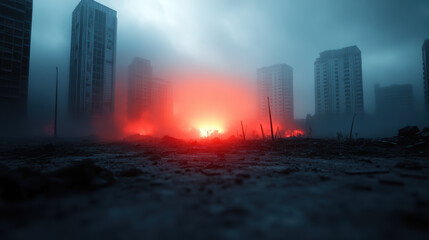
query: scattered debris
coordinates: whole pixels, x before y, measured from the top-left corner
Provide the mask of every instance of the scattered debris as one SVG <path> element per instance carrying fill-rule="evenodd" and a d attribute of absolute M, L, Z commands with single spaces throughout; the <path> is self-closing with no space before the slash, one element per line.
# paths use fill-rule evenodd
<path fill-rule="evenodd" d="M 100 167 L 96 165 L 91 161 L 83 161 L 74 164 L 70 166 L 45 174 L 48 178 L 62 185 L 59 185 L 67 189 L 82 190 L 91 190 L 112 184 L 114 182 L 114 178 L 112 172 L 104 168 Z"/>
<path fill-rule="evenodd" d="M 73 143 L 68 146 L 59 144 L 33 145 L 2 151 L 0 158 L 0 213 L 0 234 L 11 234 L 11 238 L 39 227 L 40 234 L 53 229 L 53 239 L 63 235 L 63 224 L 76 227 L 80 234 L 97 233 L 94 229 L 108 228 L 110 232 L 122 233 L 123 226 L 117 226 L 117 220 L 126 219 L 131 229 L 140 229 L 151 237 L 166 228 L 165 221 L 167 215 L 172 223 L 182 221 L 185 225 L 167 226 L 172 235 L 193 238 L 205 238 L 204 233 L 196 231 L 199 235 L 179 234 L 194 228 L 206 230 L 208 226 L 220 233 L 225 232 L 234 234 L 236 230 L 245 233 L 242 237 L 252 237 L 256 226 L 264 226 L 297 227 L 296 233 L 302 234 L 301 229 L 317 228 L 329 230 L 321 235 L 329 238 L 329 233 L 336 232 L 339 238 L 348 238 L 350 230 L 358 233 L 360 238 L 377 238 L 387 231 L 397 236 L 405 236 L 409 233 L 420 239 L 427 235 L 428 198 L 427 191 L 429 150 L 418 144 L 427 141 L 424 129 L 410 137 L 399 136 L 382 139 L 357 139 L 339 142 L 334 139 L 278 139 L 274 141 L 264 141 L 247 138 L 245 142 L 235 136 L 230 139 L 209 139 L 205 141 L 183 141 L 166 136 L 162 139 L 140 140 L 136 142 L 120 142 L 113 144 Z M 258 239 L 277 234 L 274 238 L 284 237 L 284 232 L 264 228 L 256 229 Z M 358 227 L 369 225 L 374 232 L 360 232 Z M 348 221 L 351 225 L 338 224 L 336 219 Z M 93 161 L 80 162 L 92 154 Z M 113 185 L 104 191 L 94 191 L 108 185 Z M 115 180 L 110 170 L 115 173 L 117 184 L 112 184 Z M 231 236 L 219 234 L 219 238 Z M 192 222 L 183 222 L 183 217 Z"/>
<path fill-rule="evenodd" d="M 42 194 L 49 195 L 54 195 L 63 194 L 72 191 L 83 191 L 92 190 L 112 184 L 114 180 L 113 174 L 109 170 L 95 165 L 90 161 L 83 161 L 61 169 L 48 173 L 44 173 L 28 168 L 19 168 L 14 170 L 4 171 L 0 172 L 0 199 L 4 199 L 10 201 L 26 200 Z"/>
<path fill-rule="evenodd" d="M 416 126 L 409 126 L 402 128 L 398 130 L 398 136 L 406 137 L 411 138 L 415 137 L 419 132 L 419 128 Z"/>

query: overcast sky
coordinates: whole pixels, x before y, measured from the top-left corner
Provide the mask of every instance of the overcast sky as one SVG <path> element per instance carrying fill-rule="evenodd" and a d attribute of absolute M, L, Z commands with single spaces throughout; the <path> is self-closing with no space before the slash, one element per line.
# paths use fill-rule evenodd
<path fill-rule="evenodd" d="M 179 0 L 98 0 L 103 4 L 118 11 L 118 42 L 117 47 L 118 73 L 129 64 L 136 55 L 152 60 L 156 70 L 172 64 L 188 63 L 205 65 L 218 68 L 238 68 L 254 77 L 256 68 L 277 63 L 286 63 L 294 68 L 294 85 L 295 117 L 304 118 L 307 113 L 314 113 L 314 62 L 321 51 L 356 45 L 362 50 L 365 111 L 370 112 L 374 111 L 374 84 L 379 83 L 383 86 L 393 84 L 412 84 L 417 105 L 422 109 L 423 96 L 422 63 L 421 49 L 424 39 L 429 37 L 429 0 Z M 37 111 L 51 112 L 54 95 L 55 66 L 59 65 L 61 86 L 62 106 L 65 107 L 67 95 L 72 12 L 80 0 L 34 0 L 29 92 L 30 115 Z M 249 78 L 249 84 L 256 84 L 255 79 Z"/>

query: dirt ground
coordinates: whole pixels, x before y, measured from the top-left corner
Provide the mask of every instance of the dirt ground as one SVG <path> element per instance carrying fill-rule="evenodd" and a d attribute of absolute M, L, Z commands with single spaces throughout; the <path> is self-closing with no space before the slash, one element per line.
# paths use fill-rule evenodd
<path fill-rule="evenodd" d="M 160 139 L 138 138 L 110 143 L 82 140 L 50 142 L 46 140 L 21 143 L 0 143 L 0 239 L 263 239 L 429 239 L 429 148 L 427 142 L 404 138 L 345 141 L 313 139 L 291 139 L 274 141 L 208 140 L 204 142 L 184 141 L 168 137 Z"/>

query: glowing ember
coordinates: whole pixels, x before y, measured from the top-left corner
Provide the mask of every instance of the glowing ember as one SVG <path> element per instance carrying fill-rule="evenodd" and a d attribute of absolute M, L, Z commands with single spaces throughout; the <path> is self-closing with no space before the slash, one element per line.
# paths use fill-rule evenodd
<path fill-rule="evenodd" d="M 201 136 L 202 138 L 206 138 L 212 136 L 212 135 L 215 136 L 223 133 L 224 132 L 220 129 L 216 128 L 200 128 Z"/>
<path fill-rule="evenodd" d="M 286 138 L 295 137 L 300 137 L 304 135 L 304 131 L 297 129 L 293 130 L 289 130 L 285 131 L 285 136 Z"/>

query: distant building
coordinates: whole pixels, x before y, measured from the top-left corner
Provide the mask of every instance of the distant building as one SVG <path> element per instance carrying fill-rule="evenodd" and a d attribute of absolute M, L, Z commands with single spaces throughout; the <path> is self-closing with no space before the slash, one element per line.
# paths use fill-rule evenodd
<path fill-rule="evenodd" d="M 169 82 L 159 78 L 153 78 L 151 89 L 151 96 L 153 105 L 152 107 L 154 116 L 160 123 L 164 123 L 168 121 L 173 112 L 173 105 L 171 97 L 171 91 Z"/>
<path fill-rule="evenodd" d="M 329 115 L 352 115 L 356 113 L 363 113 L 364 111 L 363 101 L 362 70 L 361 52 L 357 46 L 353 46 L 337 50 L 331 50 L 320 53 L 320 57 L 316 59 L 315 64 L 315 109 L 316 115 L 324 114 Z"/>
<path fill-rule="evenodd" d="M 152 67 L 150 61 L 145 59 L 140 58 L 136 58 L 130 66 L 129 68 L 128 81 L 128 119 L 138 119 L 144 111 L 150 111 L 151 101 L 151 97 Z"/>
<path fill-rule="evenodd" d="M 394 117 L 401 117 L 404 115 L 409 115 L 414 113 L 414 102 L 412 84 L 400 85 L 393 85 L 385 87 L 380 87 L 380 85 L 376 83 L 375 88 L 375 96 L 376 114 L 383 116 L 387 118 Z"/>
<path fill-rule="evenodd" d="M 145 117 L 155 118 L 160 123 L 165 120 L 171 115 L 173 110 L 170 91 L 170 83 L 161 79 L 153 77 L 153 70 L 150 61 L 142 58 L 135 58 L 129 68 L 128 87 L 128 118 L 131 120 L 137 120 L 143 116 L 146 113 Z"/>
<path fill-rule="evenodd" d="M 78 5 L 73 12 L 72 21 L 71 52 L 70 56 L 69 101 L 70 109 L 73 115 L 89 115 L 113 112 L 114 108 L 115 76 L 116 52 L 117 18 L 117 12 L 92 0 L 82 0 Z"/>
<path fill-rule="evenodd" d="M 422 48 L 423 62 L 423 70 L 424 86 L 424 90 L 425 100 L 426 112 L 428 116 L 429 114 L 429 39 L 426 39 L 424 43 Z"/>
<path fill-rule="evenodd" d="M 284 128 L 292 124 L 294 119 L 293 83 L 293 68 L 286 64 L 280 64 L 261 68 L 257 70 L 258 103 L 260 117 L 264 118 L 268 118 L 268 104 L 267 97 L 270 97 L 270 104 L 272 117 L 274 122 L 278 122 Z"/>
<path fill-rule="evenodd" d="M 13 121 L 19 119 L 23 119 L 26 115 L 28 91 L 29 66 L 30 52 L 33 0 L 9 0 L 0 2 L 0 120 Z"/>

